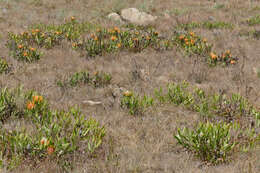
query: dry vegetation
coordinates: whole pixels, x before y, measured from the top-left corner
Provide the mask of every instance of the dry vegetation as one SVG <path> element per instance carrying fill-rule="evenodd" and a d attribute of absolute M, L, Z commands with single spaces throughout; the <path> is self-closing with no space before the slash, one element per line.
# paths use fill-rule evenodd
<path fill-rule="evenodd" d="M 260 2 L 256 0 L 247 1 L 241 0 L 220 1 L 206 0 L 146 0 L 142 1 L 132 0 L 74 0 L 0 0 L 0 128 L 0 172 L 127 172 L 131 173 L 144 172 L 177 172 L 226 172 L 255 173 L 260 172 L 260 36 Z M 134 7 L 160 17 L 157 23 L 147 27 L 139 27 L 114 23 L 106 18 L 108 13 L 129 7 Z"/>

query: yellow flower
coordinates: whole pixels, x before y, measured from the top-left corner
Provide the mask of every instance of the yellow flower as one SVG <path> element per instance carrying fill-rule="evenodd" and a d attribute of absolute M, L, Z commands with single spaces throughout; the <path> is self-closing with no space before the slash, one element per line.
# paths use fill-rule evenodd
<path fill-rule="evenodd" d="M 121 44 L 119 42 L 117 45 L 117 48 L 121 48 Z"/>
<path fill-rule="evenodd" d="M 116 41 L 117 39 L 117 37 L 116 36 L 112 36 L 111 39 L 112 41 Z"/>
<path fill-rule="evenodd" d="M 133 93 L 129 91 L 126 91 L 122 94 L 127 97 L 131 97 L 133 94 Z"/>
<path fill-rule="evenodd" d="M 148 36 L 146 36 L 146 39 L 148 40 L 152 39 Z"/>
<path fill-rule="evenodd" d="M 138 41 L 140 39 L 137 38 L 133 38 L 133 41 Z"/>
<path fill-rule="evenodd" d="M 72 43 L 72 46 L 75 47 L 78 45 L 76 43 Z"/>
<path fill-rule="evenodd" d="M 179 38 L 181 40 L 182 40 L 186 37 L 184 35 L 180 35 Z"/>
<path fill-rule="evenodd" d="M 206 37 L 205 39 L 204 37 L 203 42 L 205 42 L 206 44 L 207 40 Z"/>
<path fill-rule="evenodd" d="M 231 60 L 230 63 L 231 64 L 235 64 L 237 62 L 235 60 Z"/>
<path fill-rule="evenodd" d="M 226 54 L 230 55 L 231 53 L 229 49 L 228 51 L 227 49 Z"/>

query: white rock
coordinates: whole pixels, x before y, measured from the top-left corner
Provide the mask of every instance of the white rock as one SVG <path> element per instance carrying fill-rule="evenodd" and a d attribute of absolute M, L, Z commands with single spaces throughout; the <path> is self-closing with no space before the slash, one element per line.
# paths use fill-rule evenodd
<path fill-rule="evenodd" d="M 87 100 L 83 101 L 83 103 L 88 104 L 91 106 L 98 105 L 102 104 L 102 102 L 95 102 L 90 100 Z"/>
<path fill-rule="evenodd" d="M 125 22 L 122 20 L 120 15 L 116 13 L 110 13 L 107 17 L 112 20 L 116 22 L 123 23 Z"/>
<path fill-rule="evenodd" d="M 155 16 L 153 16 L 144 12 L 140 12 L 138 9 L 134 8 L 129 8 L 127 9 L 123 9 L 121 12 L 121 17 L 125 20 L 133 24 L 140 25 L 147 25 L 152 23 L 158 18 Z"/>

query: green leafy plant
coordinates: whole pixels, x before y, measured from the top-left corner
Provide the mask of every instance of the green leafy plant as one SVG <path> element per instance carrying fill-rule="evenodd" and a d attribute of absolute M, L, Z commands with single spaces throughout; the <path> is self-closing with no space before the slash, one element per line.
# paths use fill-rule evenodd
<path fill-rule="evenodd" d="M 230 51 L 231 50 L 226 50 L 228 51 L 224 52 L 220 55 L 214 54 L 216 53 L 211 52 L 208 58 L 208 61 L 210 65 L 218 65 L 216 64 L 231 65 L 229 64 L 233 65 L 237 63 L 238 62 L 238 58 L 233 56 L 232 55 Z"/>
<path fill-rule="evenodd" d="M 173 83 L 168 85 L 168 91 L 166 95 L 166 98 L 168 101 L 177 105 L 183 104 L 188 106 L 189 105 L 193 102 L 193 98 L 191 94 L 188 92 L 187 92 L 186 88 L 188 87 L 188 83 L 184 82 L 181 84 L 175 84 Z"/>
<path fill-rule="evenodd" d="M 133 115 L 143 114 L 147 109 L 149 107 L 153 105 L 153 98 L 150 97 L 145 95 L 142 97 L 137 96 L 132 93 L 133 92 L 127 91 L 123 93 L 123 96 L 121 100 L 121 106 L 122 108 L 126 108 L 128 109 L 130 114 Z"/>
<path fill-rule="evenodd" d="M 177 134 L 174 136 L 178 143 L 184 147 L 185 148 L 195 153 L 198 157 L 204 161 L 206 161 L 215 164 L 227 161 L 228 157 L 231 153 L 236 144 L 231 138 L 230 131 L 230 125 L 228 124 L 223 123 L 215 124 L 211 123 L 207 122 L 209 123 L 200 123 L 196 129 L 192 130 L 185 128 L 182 130 L 178 129 Z"/>
<path fill-rule="evenodd" d="M 0 74 L 1 74 L 8 71 L 10 68 L 7 62 L 2 58 L 0 58 Z"/>
<path fill-rule="evenodd" d="M 247 20 L 248 25 L 250 25 L 251 26 L 260 24 L 260 15 L 258 15 L 253 17 L 252 17 L 248 19 Z"/>
<path fill-rule="evenodd" d="M 211 30 L 214 29 L 232 29 L 233 27 L 233 25 L 229 23 L 226 23 L 221 21 L 213 22 L 206 21 L 204 22 L 193 22 L 179 25 L 178 28 L 188 30 L 190 30 L 198 28 L 203 28 Z"/>
<path fill-rule="evenodd" d="M 206 56 L 211 51 L 212 45 L 208 44 L 206 39 L 203 39 L 195 34 L 194 32 L 186 32 L 182 33 L 176 33 L 173 38 L 173 39 L 177 45 L 178 45 L 182 48 L 188 53 L 192 53 L 194 54 Z"/>
<path fill-rule="evenodd" d="M 41 54 L 37 49 L 30 46 L 29 45 L 28 43 L 23 41 L 22 37 L 23 33 L 22 35 L 10 33 L 8 34 L 8 38 L 7 47 L 9 48 L 10 52 L 11 55 L 15 58 L 22 61 L 31 62 L 36 61 L 40 59 Z"/>
<path fill-rule="evenodd" d="M 109 73 L 101 72 L 96 72 L 92 75 L 90 75 L 90 73 L 86 71 L 80 71 L 82 72 L 77 72 L 72 75 L 66 80 L 62 81 L 58 81 L 57 84 L 61 87 L 66 87 L 68 86 L 73 87 L 77 86 L 81 84 L 87 84 L 91 85 L 95 87 L 102 87 L 108 85 L 112 79 L 112 77 Z"/>
<path fill-rule="evenodd" d="M 19 116 L 23 114 L 23 112 L 19 106 L 19 104 L 17 103 L 19 99 L 23 97 L 21 94 L 21 88 L 18 88 L 14 90 L 9 91 L 11 90 L 4 88 L 0 90 L 0 121 L 3 122 L 7 119 L 11 117 L 12 116 Z"/>
<path fill-rule="evenodd" d="M 105 128 L 98 123 L 94 118 L 87 118 L 76 108 L 72 108 L 68 111 L 59 110 L 55 111 L 51 110 L 47 101 L 40 95 L 33 91 L 29 91 L 25 93 L 22 93 L 21 89 L 11 92 L 6 89 L 1 91 L 0 104 L 1 120 L 5 120 L 9 116 L 20 113 L 18 118 L 22 117 L 32 125 L 33 131 L 30 132 L 25 128 L 14 130 L 8 130 L 3 127 L 0 131 L 0 143 L 2 147 L 0 149 L 0 156 L 2 167 L 10 170 L 18 166 L 25 161 L 29 160 L 35 163 L 40 160 L 49 159 L 53 160 L 65 170 L 72 168 L 72 159 L 75 155 L 84 153 L 85 155 L 94 156 L 98 148 L 102 145 L 105 134 Z M 18 110 L 18 101 L 23 105 L 20 112 L 16 111 Z"/>

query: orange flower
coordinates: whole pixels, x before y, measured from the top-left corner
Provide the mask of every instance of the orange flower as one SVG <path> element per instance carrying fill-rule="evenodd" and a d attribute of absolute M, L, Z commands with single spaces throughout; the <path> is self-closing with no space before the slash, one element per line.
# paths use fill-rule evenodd
<path fill-rule="evenodd" d="M 191 40 L 191 44 L 194 45 L 195 43 L 195 42 L 192 38 Z"/>
<path fill-rule="evenodd" d="M 35 106 L 34 102 L 28 102 L 27 104 L 27 108 L 28 110 L 32 110 Z"/>
<path fill-rule="evenodd" d="M 98 28 L 96 31 L 97 32 L 101 32 L 101 29 Z"/>
<path fill-rule="evenodd" d="M 98 37 L 96 35 L 94 38 L 95 41 L 98 41 Z"/>
<path fill-rule="evenodd" d="M 187 42 L 190 40 L 187 38 L 185 38 L 184 41 Z"/>
<path fill-rule="evenodd" d="M 74 21 L 76 18 L 73 16 L 71 16 L 71 20 Z"/>
<path fill-rule="evenodd" d="M 23 52 L 23 56 L 25 57 L 29 55 L 28 54 L 27 52 Z"/>
<path fill-rule="evenodd" d="M 42 96 L 33 96 L 33 102 L 40 102 L 44 99 L 43 98 Z"/>
<path fill-rule="evenodd" d="M 100 72 L 96 71 L 94 73 L 95 76 L 99 74 L 98 73 Z"/>
<path fill-rule="evenodd" d="M 53 146 L 49 146 L 47 149 L 47 153 L 50 155 L 54 153 L 55 150 Z"/>
<path fill-rule="evenodd" d="M 187 41 L 187 42 L 184 43 L 187 45 L 191 44 Z"/>
<path fill-rule="evenodd" d="M 217 59 L 217 55 L 212 52 L 211 51 L 210 55 L 213 60 Z"/>
<path fill-rule="evenodd" d="M 57 35 L 61 34 L 61 32 L 57 31 L 54 33 Z"/>
<path fill-rule="evenodd" d="M 190 34 L 193 38 L 195 35 L 195 33 L 194 32 L 190 32 Z"/>
<path fill-rule="evenodd" d="M 231 64 L 235 64 L 237 62 L 235 60 L 231 60 L 230 63 Z"/>
<path fill-rule="evenodd" d="M 41 145 L 49 145 L 49 141 L 44 137 L 43 137 L 40 142 Z"/>
<path fill-rule="evenodd" d="M 184 35 L 180 35 L 179 38 L 181 40 L 182 40 L 186 37 Z"/>
<path fill-rule="evenodd" d="M 41 31 L 38 29 L 35 30 L 36 34 L 37 33 Z"/>
<path fill-rule="evenodd" d="M 154 35 L 158 36 L 159 33 L 155 31 L 154 34 Z"/>
<path fill-rule="evenodd" d="M 113 41 L 117 40 L 117 37 L 116 36 L 112 36 L 111 39 Z"/>
<path fill-rule="evenodd" d="M 120 29 L 118 27 L 114 27 L 114 31 L 118 33 L 120 33 Z"/>
<path fill-rule="evenodd" d="M 31 51 L 35 51 L 36 49 L 31 47 L 30 49 Z"/>
<path fill-rule="evenodd" d="M 18 48 L 21 49 L 23 48 L 23 45 L 18 45 Z"/>
<path fill-rule="evenodd" d="M 205 39 L 204 37 L 203 42 L 205 42 L 206 44 L 207 40 L 206 37 Z"/>

